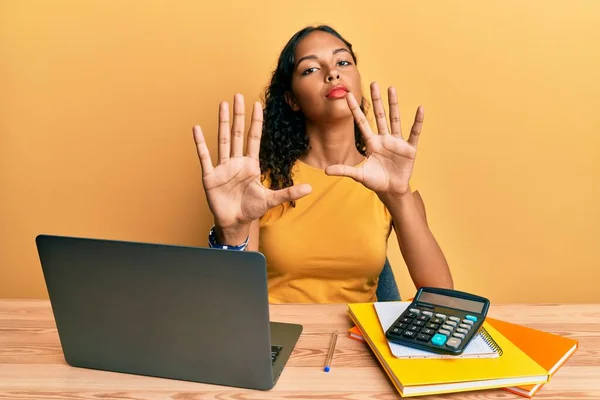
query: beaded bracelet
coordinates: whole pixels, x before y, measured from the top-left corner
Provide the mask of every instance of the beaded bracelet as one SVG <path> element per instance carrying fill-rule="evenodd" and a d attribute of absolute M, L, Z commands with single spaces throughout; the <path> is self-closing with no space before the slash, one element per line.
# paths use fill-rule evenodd
<path fill-rule="evenodd" d="M 215 248 L 233 250 L 244 251 L 247 247 L 249 240 L 249 235 L 246 239 L 242 244 L 236 246 L 226 245 L 222 245 L 217 242 L 216 237 L 215 230 L 215 226 L 213 225 L 209 233 L 208 239 L 208 243 L 210 248 Z"/>

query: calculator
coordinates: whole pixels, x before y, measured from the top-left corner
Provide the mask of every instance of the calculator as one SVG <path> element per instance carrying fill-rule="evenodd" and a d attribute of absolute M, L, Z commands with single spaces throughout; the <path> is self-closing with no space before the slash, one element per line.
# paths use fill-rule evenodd
<path fill-rule="evenodd" d="M 386 338 L 391 342 L 440 354 L 460 355 L 473 337 L 477 334 L 483 323 L 487 314 L 490 302 L 486 298 L 472 294 L 455 290 L 430 287 L 421 287 L 408 307 L 386 331 Z"/>

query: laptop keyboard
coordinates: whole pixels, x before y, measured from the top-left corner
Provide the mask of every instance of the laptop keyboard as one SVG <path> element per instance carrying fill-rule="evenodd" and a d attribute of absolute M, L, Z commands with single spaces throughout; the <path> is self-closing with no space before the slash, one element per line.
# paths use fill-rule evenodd
<path fill-rule="evenodd" d="M 273 345 L 271 347 L 271 351 L 272 363 L 274 364 L 280 353 L 282 349 L 282 347 L 281 346 Z"/>

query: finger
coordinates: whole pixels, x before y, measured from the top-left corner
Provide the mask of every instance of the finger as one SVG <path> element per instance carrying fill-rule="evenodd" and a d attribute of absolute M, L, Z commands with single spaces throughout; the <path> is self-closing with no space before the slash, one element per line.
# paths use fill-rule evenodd
<path fill-rule="evenodd" d="M 245 120 L 245 107 L 243 95 L 238 93 L 234 97 L 233 123 L 232 130 L 232 157 L 243 157 L 244 128 Z"/>
<path fill-rule="evenodd" d="M 391 87 L 388 89 L 388 93 L 389 109 L 390 119 L 391 133 L 393 136 L 397 136 L 402 137 L 400 117 L 397 94 L 395 88 Z"/>
<path fill-rule="evenodd" d="M 367 141 L 374 136 L 370 127 L 367 119 L 360 107 L 353 94 L 351 92 L 346 95 L 348 104 L 356 122 L 366 142 Z"/>
<path fill-rule="evenodd" d="M 247 147 L 247 156 L 255 159 L 259 160 L 260 141 L 261 139 L 263 120 L 263 113 L 261 104 L 259 102 L 255 102 L 253 109 L 252 119 L 250 127 L 248 134 Z"/>
<path fill-rule="evenodd" d="M 334 165 L 328 166 L 325 170 L 325 174 L 332 176 L 340 176 L 349 177 L 353 179 L 358 182 L 364 182 L 364 170 L 360 167 L 353 167 L 346 165 L 340 164 L 336 164 L 338 165 Z"/>
<path fill-rule="evenodd" d="M 229 116 L 229 106 L 227 102 L 224 101 L 220 103 L 219 110 L 219 118 L 218 139 L 219 143 L 218 148 L 219 159 L 219 163 L 227 162 L 230 156 L 230 139 Z"/>
<path fill-rule="evenodd" d="M 372 82 L 370 86 L 372 100 L 374 109 L 374 113 L 376 120 L 377 129 L 379 134 L 385 134 L 389 133 L 387 125 L 386 116 L 380 91 L 378 84 L 376 82 Z"/>
<path fill-rule="evenodd" d="M 418 106 L 414 122 L 408 139 L 408 143 L 415 147 L 417 146 L 418 141 L 421 131 L 424 119 L 424 111 L 422 106 Z"/>
<path fill-rule="evenodd" d="M 302 184 L 296 185 L 283 189 L 277 190 L 268 190 L 267 200 L 269 209 L 271 208 L 288 201 L 297 200 L 309 194 L 312 190 L 311 186 L 307 184 Z"/>
<path fill-rule="evenodd" d="M 193 128 L 193 134 L 196 145 L 198 155 L 201 164 L 203 176 L 205 176 L 209 174 L 213 171 L 213 167 L 209 151 L 200 126 L 196 125 Z"/>

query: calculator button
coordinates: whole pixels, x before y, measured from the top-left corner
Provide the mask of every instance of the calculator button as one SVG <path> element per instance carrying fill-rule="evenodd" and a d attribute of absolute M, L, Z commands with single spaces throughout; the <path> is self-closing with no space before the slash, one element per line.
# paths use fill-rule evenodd
<path fill-rule="evenodd" d="M 457 322 L 449 320 L 447 322 L 446 320 L 446 325 L 452 326 L 453 328 L 456 327 L 457 323 Z"/>
<path fill-rule="evenodd" d="M 426 328 L 422 329 L 421 332 L 422 334 L 431 335 L 435 332 L 434 330 Z"/>
<path fill-rule="evenodd" d="M 467 315 L 465 318 L 468 320 L 470 320 L 474 322 L 478 321 L 477 320 L 477 317 L 471 315 Z"/>
<path fill-rule="evenodd" d="M 406 328 L 409 325 L 405 323 L 399 323 L 401 324 L 396 324 L 395 327 L 402 329 Z"/>
<path fill-rule="evenodd" d="M 432 344 L 436 345 L 441 346 L 445 344 L 447 339 L 447 336 L 437 333 L 439 334 L 435 334 L 431 340 Z"/>
<path fill-rule="evenodd" d="M 468 330 L 462 328 L 458 328 L 457 327 L 456 332 L 466 334 L 468 333 Z"/>
<path fill-rule="evenodd" d="M 459 327 L 465 329 L 469 330 L 470 328 L 471 330 L 471 326 L 466 324 L 460 324 Z"/>
<path fill-rule="evenodd" d="M 441 324 L 444 323 L 444 320 L 440 318 L 436 318 L 438 317 L 431 319 L 431 323 L 437 324 Z"/>
<path fill-rule="evenodd" d="M 464 339 L 465 337 L 465 335 L 461 333 L 455 333 L 451 336 L 461 339 Z"/>
<path fill-rule="evenodd" d="M 392 333 L 400 335 L 402 331 L 402 329 L 400 328 L 395 327 L 391 330 L 391 334 Z"/>
<path fill-rule="evenodd" d="M 408 338 L 414 338 L 416 336 L 416 332 L 409 330 L 408 330 L 404 332 L 403 335 L 404 336 Z"/>
<path fill-rule="evenodd" d="M 461 340 L 457 338 L 453 337 L 455 338 L 451 338 L 447 341 L 446 346 L 450 347 L 455 349 L 459 347 L 461 343 Z"/>
<path fill-rule="evenodd" d="M 450 336 L 450 334 L 451 332 L 447 330 L 441 329 L 437 331 L 439 332 L 438 333 L 443 335 Z"/>
<path fill-rule="evenodd" d="M 421 321 L 424 321 L 425 322 L 429 320 L 429 317 L 425 315 L 420 315 L 417 319 Z"/>
<path fill-rule="evenodd" d="M 460 319 L 454 316 L 450 316 L 448 319 L 451 321 L 453 321 L 459 323 L 460 321 Z"/>
<path fill-rule="evenodd" d="M 412 319 L 418 316 L 416 315 L 418 314 L 413 313 L 409 313 L 407 316 L 407 318 L 411 318 Z"/>
<path fill-rule="evenodd" d="M 431 337 L 431 335 L 427 334 L 419 333 L 416 337 L 417 340 L 428 342 Z"/>
<path fill-rule="evenodd" d="M 422 314 L 423 315 L 430 317 L 434 316 L 433 315 L 433 313 L 429 311 L 423 311 Z"/>
<path fill-rule="evenodd" d="M 404 323 L 409 323 L 413 320 L 411 318 L 403 317 L 405 318 L 401 318 L 400 321 Z"/>
<path fill-rule="evenodd" d="M 410 310 L 409 308 L 409 312 L 418 315 L 420 314 L 420 310 L 419 310 L 415 308 L 411 308 Z"/>
<path fill-rule="evenodd" d="M 450 331 L 451 331 L 455 328 L 449 325 L 445 324 L 443 325 L 442 325 L 441 329 L 447 330 Z"/>
<path fill-rule="evenodd" d="M 443 314 L 439 314 L 439 313 L 435 315 L 436 318 L 440 318 L 440 319 L 444 320 L 448 317 L 447 316 Z"/>
<path fill-rule="evenodd" d="M 419 326 L 411 325 L 408 329 L 408 330 L 416 332 L 420 331 L 421 328 Z"/>
<path fill-rule="evenodd" d="M 420 320 L 417 320 L 413 322 L 414 325 L 422 327 L 425 326 L 425 322 Z"/>
<path fill-rule="evenodd" d="M 426 328 L 433 329 L 433 330 L 437 330 L 439 326 L 439 324 L 434 323 L 430 323 L 426 325 Z"/>
<path fill-rule="evenodd" d="M 462 323 L 465 324 L 471 325 L 471 327 L 474 323 L 473 321 L 465 319 L 463 319 Z"/>

